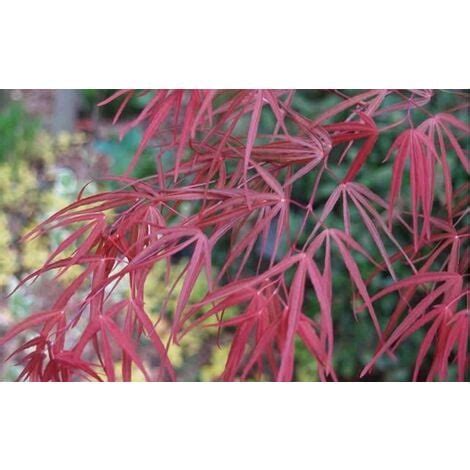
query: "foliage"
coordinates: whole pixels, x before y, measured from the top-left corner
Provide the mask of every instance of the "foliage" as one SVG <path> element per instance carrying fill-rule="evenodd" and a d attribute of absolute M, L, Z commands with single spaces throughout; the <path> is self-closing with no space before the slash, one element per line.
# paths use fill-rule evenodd
<path fill-rule="evenodd" d="M 159 90 L 151 93 L 120 90 L 100 104 L 116 103 L 116 123 L 131 100 L 145 97 L 143 110 L 120 128 L 122 136 L 144 126 L 139 146 L 123 175 L 112 178 L 118 188 L 89 196 L 80 193 L 76 201 L 49 217 L 24 238 L 32 239 L 55 230 L 67 230 L 69 234 L 49 256 L 43 266 L 25 278 L 22 283 L 54 273 L 60 279 L 77 266 L 81 269 L 51 306 L 28 316 L 0 340 L 0 345 L 27 331 L 38 331 L 16 350 L 24 363 L 19 379 L 68 381 L 83 378 L 94 380 L 131 380 L 137 369 L 145 380 L 175 380 L 178 376 L 171 352 L 190 334 L 211 327 L 230 338 L 221 380 L 305 380 L 306 369 L 313 379 L 338 380 L 335 364 L 338 318 L 350 315 L 373 326 L 377 351 L 363 361 L 362 377 L 366 377 L 386 358 L 393 358 L 412 336 L 422 334 L 412 379 L 452 379 L 465 380 L 468 374 L 468 230 L 466 222 L 468 199 L 468 100 L 465 93 L 452 92 L 450 106 L 442 106 L 444 92 L 427 90 L 333 91 L 325 108 L 305 107 L 302 94 L 289 90 Z M 166 273 L 167 292 L 162 293 L 156 322 L 146 301 L 156 267 Z M 156 173 L 142 179 L 131 176 L 148 148 L 154 148 Z M 391 171 L 390 181 L 377 180 L 379 159 Z M 349 306 L 337 305 L 336 290 L 351 292 Z M 313 367 L 296 370 L 296 361 L 308 354 Z M 119 301 L 111 293 L 126 284 L 129 293 Z M 155 327 L 158 321 L 170 322 L 169 336 Z M 144 342 L 153 346 L 152 356 L 143 353 Z M 171 313 L 168 304 L 176 291 L 177 297 Z M 386 197 L 376 186 L 390 186 Z M 390 307 L 376 312 L 383 301 Z M 198 299 L 193 296 L 204 283 Z M 116 372 L 116 356 L 121 359 Z"/>
<path fill-rule="evenodd" d="M 73 200 L 76 194 L 74 190 L 78 185 L 75 174 L 70 170 L 57 162 L 58 157 L 73 151 L 83 145 L 84 137 L 80 134 L 62 134 L 54 136 L 44 130 L 39 119 L 31 116 L 20 101 L 11 101 L 0 111 L 0 301 L 1 329 L 25 317 L 33 306 L 49 301 L 48 290 L 31 290 L 25 294 L 16 292 L 3 303 L 5 293 L 18 283 L 18 279 L 37 267 L 46 260 L 51 249 L 58 245 L 64 233 L 57 231 L 36 239 L 27 245 L 18 243 L 20 237 L 29 231 L 42 220 Z M 8 378 L 14 378 L 15 366 L 8 366 L 2 375 Z M 73 275 L 72 271 L 58 282 L 57 287 L 67 280 L 69 275 Z"/>

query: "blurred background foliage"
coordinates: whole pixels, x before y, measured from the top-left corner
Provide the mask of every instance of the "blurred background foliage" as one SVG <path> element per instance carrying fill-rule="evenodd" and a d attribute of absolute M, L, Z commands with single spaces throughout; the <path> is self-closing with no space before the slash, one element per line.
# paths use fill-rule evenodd
<path fill-rule="evenodd" d="M 64 276 L 45 288 L 42 280 L 16 291 L 10 298 L 6 296 L 26 274 L 39 267 L 51 251 L 68 235 L 64 229 L 55 230 L 47 236 L 20 244 L 20 237 L 51 214 L 74 200 L 79 190 L 86 184 L 86 193 L 115 188 L 115 184 L 100 178 L 108 174 L 116 175 L 124 172 L 140 142 L 142 129 L 133 129 L 120 141 L 116 127 L 111 124 L 118 102 L 98 108 L 97 103 L 109 96 L 114 90 L 77 90 L 68 110 L 75 116 L 73 128 L 60 129 L 61 111 L 56 105 L 57 95 L 68 91 L 36 90 L 3 90 L 0 96 L 0 334 L 20 319 L 54 300 L 70 277 Z M 358 373 L 374 352 L 376 337 L 370 321 L 365 317 L 354 318 L 351 303 L 352 288 L 343 266 L 334 264 L 335 368 L 340 380 L 358 380 Z M 170 347 L 170 357 L 181 380 L 202 381 L 217 380 L 223 369 L 229 350 L 228 333 L 209 328 L 199 328 L 186 336 L 179 347 Z M 381 136 L 367 165 L 359 175 L 359 181 L 383 197 L 387 196 L 391 174 L 391 164 L 381 164 L 400 127 Z M 422 334 L 418 332 L 397 352 L 398 360 L 387 358 L 380 360 L 370 380 L 400 381 L 409 379 Z M 146 296 L 146 307 L 156 321 L 163 306 L 161 301 L 183 267 L 181 260 L 176 260 L 170 279 L 166 279 L 164 265 L 156 265 L 150 274 Z M 321 90 L 302 90 L 295 95 L 294 107 L 307 117 L 312 117 L 341 100 L 340 96 Z M 296 358 L 296 379 L 300 381 L 317 380 L 316 365 L 299 341 Z M 459 103 L 452 92 L 439 91 L 435 94 L 428 108 L 431 112 L 451 108 Z M 146 177 L 155 173 L 154 156 L 152 150 L 145 150 L 134 172 L 135 177 Z M 352 236 L 375 255 L 374 245 L 357 217 L 352 213 Z M 307 202 L 316 176 L 312 173 L 296 186 L 294 198 Z M 148 100 L 148 96 L 133 98 L 124 112 L 122 120 L 128 120 L 137 115 Z M 318 205 L 324 203 L 338 183 L 332 178 L 324 177 L 318 192 Z M 15 380 L 18 371 L 14 363 L 3 364 L 5 352 L 0 351 L 0 379 Z M 387 297 L 377 305 L 379 319 L 385 323 L 394 305 L 394 299 Z M 178 281 L 165 309 L 168 316 L 175 308 L 179 286 Z M 260 130 L 268 130 L 273 124 L 273 114 L 263 112 Z M 163 317 L 156 326 L 163 338 L 168 338 L 169 322 Z M 306 312 L 315 312 L 317 307 L 313 292 L 308 292 Z M 293 208 L 291 214 L 293 232 L 300 226 L 302 215 Z M 330 216 L 328 223 L 333 226 L 342 226 L 342 215 L 338 211 Z M 192 301 L 202 296 L 205 290 L 200 279 L 194 290 Z M 369 263 L 357 258 L 363 276 L 371 275 Z M 373 290 L 384 287 L 388 280 L 377 276 L 372 285 Z M 453 171 L 456 187 L 465 182 L 466 175 Z M 408 275 L 406 266 L 397 266 L 398 278 Z M 416 111 L 413 116 L 417 124 L 427 116 Z M 401 117 L 388 115 L 379 127 Z M 215 264 L 223 257 L 223 253 L 214 253 Z M 126 296 L 124 286 L 113 295 Z M 340 178 L 342 169 L 332 168 Z M 451 171 L 456 169 L 456 162 L 451 162 Z M 443 203 L 443 190 L 437 201 Z M 135 370 L 135 378 L 139 379 L 139 372 Z M 465 114 L 460 118 L 469 120 Z M 306 235 L 311 227 L 306 227 Z"/>

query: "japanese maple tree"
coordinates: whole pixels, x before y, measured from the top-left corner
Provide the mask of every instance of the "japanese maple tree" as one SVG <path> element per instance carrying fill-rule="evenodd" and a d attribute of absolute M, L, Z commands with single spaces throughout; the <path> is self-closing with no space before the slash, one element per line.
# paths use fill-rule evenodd
<path fill-rule="evenodd" d="M 169 90 L 147 91 L 119 90 L 99 105 L 120 101 L 114 121 L 123 136 L 134 127 L 144 127 L 142 140 L 125 174 L 112 177 L 119 189 L 86 196 L 81 191 L 75 202 L 50 217 L 26 236 L 27 240 L 59 228 L 68 228 L 71 234 L 57 246 L 43 266 L 24 279 L 21 285 L 51 272 L 60 277 L 78 265 L 81 270 L 48 310 L 34 312 L 0 338 L 0 346 L 19 335 L 25 340 L 14 352 L 23 366 L 19 380 L 51 381 L 131 379 L 136 366 L 147 380 L 178 380 L 168 353 L 191 330 L 210 327 L 230 334 L 230 349 L 221 381 L 255 379 L 293 381 L 298 344 L 307 349 L 321 380 L 338 380 L 334 365 L 337 315 L 354 315 L 359 322 L 371 322 L 375 331 L 376 352 L 356 375 L 367 377 L 381 357 L 391 357 L 418 330 L 423 332 L 413 374 L 414 380 L 448 380 L 451 365 L 460 381 L 468 379 L 469 285 L 468 177 L 469 167 L 466 144 L 469 135 L 467 94 L 458 91 L 459 105 L 431 113 L 435 90 L 404 90 L 331 91 L 332 106 L 307 113 L 295 107 L 295 90 Z M 143 301 L 150 271 L 156 263 L 164 263 L 169 274 L 176 256 L 185 263 L 177 282 L 168 283 L 168 296 L 177 287 L 178 301 L 173 312 L 163 306 L 160 316 L 171 320 L 170 340 L 162 339 Z M 335 269 L 349 276 L 350 311 L 335 311 Z M 156 174 L 141 180 L 132 176 L 144 149 L 154 150 Z M 363 183 L 360 177 L 380 166 L 391 169 L 380 184 L 387 187 L 385 198 Z M 147 96 L 147 104 L 133 120 L 120 123 L 125 107 L 136 96 Z M 193 302 L 190 295 L 199 279 L 205 279 L 206 295 Z M 112 293 L 122 283 L 129 285 L 129 297 L 116 301 Z M 379 139 L 392 139 L 387 153 L 378 152 Z M 386 312 L 376 306 L 386 297 L 395 305 Z M 152 345 L 152 358 L 142 352 L 142 342 Z M 360 224 L 363 235 L 359 240 L 352 227 Z M 327 197 L 320 196 L 321 188 L 331 188 Z M 116 374 L 116 357 L 121 357 L 120 372 Z M 305 181 L 314 181 L 305 195 Z M 314 300 L 307 303 L 307 292 Z"/>

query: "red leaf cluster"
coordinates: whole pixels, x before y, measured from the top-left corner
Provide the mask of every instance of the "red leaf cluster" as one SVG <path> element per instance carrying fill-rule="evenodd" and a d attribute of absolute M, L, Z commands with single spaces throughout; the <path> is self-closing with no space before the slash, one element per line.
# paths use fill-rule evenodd
<path fill-rule="evenodd" d="M 283 382 L 295 379 L 296 342 L 302 342 L 316 362 L 320 380 L 337 380 L 334 365 L 335 322 L 333 313 L 334 269 L 343 269 L 351 279 L 352 292 L 361 306 L 352 308 L 354 316 L 366 309 L 377 333 L 377 351 L 361 374 L 368 374 L 382 355 L 393 356 L 397 348 L 418 329 L 425 332 L 416 361 L 414 380 L 421 378 L 426 357 L 431 361 L 424 369 L 427 380 L 448 378 L 449 365 L 456 362 L 459 381 L 468 378 L 468 340 L 470 320 L 468 305 L 468 228 L 465 224 L 469 187 L 455 187 L 453 172 L 469 172 L 469 162 L 461 140 L 469 136 L 469 125 L 459 117 L 462 107 L 430 115 L 426 107 L 435 94 L 429 90 L 371 90 L 350 95 L 337 91 L 338 102 L 312 119 L 294 109 L 294 90 L 162 90 L 147 92 L 148 102 L 136 119 L 122 125 L 122 134 L 137 126 L 145 126 L 142 141 L 125 175 L 114 177 L 121 189 L 78 199 L 33 230 L 26 238 L 34 238 L 51 229 L 66 228 L 72 233 L 55 250 L 44 265 L 22 282 L 53 272 L 59 276 L 78 264 L 82 271 L 47 312 L 35 312 L 0 339 L 0 345 L 25 332 L 37 331 L 12 354 L 19 354 L 24 367 L 19 379 L 64 381 L 81 379 L 115 381 L 115 357 L 122 356 L 122 379 L 131 381 L 134 364 L 148 380 L 177 380 L 176 374 L 168 357 L 168 346 L 159 336 L 143 300 L 149 272 L 156 263 L 164 263 L 169 273 L 173 257 L 187 254 L 176 308 L 171 317 L 171 343 L 177 344 L 189 330 L 208 325 L 234 332 L 222 381 L 242 380 L 262 374 Z M 383 161 L 393 169 L 387 201 L 360 182 L 370 160 Z M 155 148 L 156 174 L 141 181 L 131 177 L 133 169 L 145 148 Z M 122 100 L 114 120 L 118 122 L 126 105 L 138 92 L 122 89 L 100 104 Z M 378 318 L 375 304 L 389 295 L 397 297 L 396 309 L 386 318 Z M 195 304 L 190 302 L 191 293 L 201 275 L 208 281 L 205 297 Z M 295 196 L 297 184 L 314 173 L 316 182 L 303 200 Z M 360 223 L 373 243 L 369 248 L 352 237 L 351 225 Z M 398 133 L 387 155 L 376 155 L 378 140 L 394 132 Z M 116 303 L 111 295 L 119 283 L 128 283 L 130 297 Z M 318 197 L 318 189 L 327 178 L 337 182 L 326 201 Z M 145 337 L 153 346 L 153 368 L 139 348 Z M 307 291 L 314 294 L 319 309 L 313 313 L 306 308 Z M 357 260 L 362 257 L 375 272 L 365 279 Z M 341 209 L 343 227 L 330 227 L 329 218 Z M 292 225 L 292 211 L 301 215 L 301 226 L 296 232 Z M 373 292 L 378 275 L 385 276 L 389 284 Z M 231 307 L 238 307 L 237 316 L 224 319 L 224 312 Z M 406 266 L 408 277 L 398 279 L 396 266 Z M 216 265 L 213 254 L 218 247 L 225 258 Z M 263 127 L 262 115 L 271 116 L 272 129 Z M 434 202 L 444 194 L 443 213 Z M 412 119 L 420 113 L 426 116 L 417 123 Z M 171 165 L 162 157 L 171 152 Z M 376 260 L 370 253 L 372 249 L 380 255 Z"/>

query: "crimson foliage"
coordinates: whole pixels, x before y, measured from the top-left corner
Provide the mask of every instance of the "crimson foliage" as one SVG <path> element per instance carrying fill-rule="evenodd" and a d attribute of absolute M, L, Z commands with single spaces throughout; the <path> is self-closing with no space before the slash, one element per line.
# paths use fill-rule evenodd
<path fill-rule="evenodd" d="M 362 321 L 371 321 L 376 331 L 377 350 L 360 375 L 368 374 L 382 355 L 391 356 L 417 329 L 425 332 L 416 360 L 414 378 L 448 379 L 449 365 L 456 362 L 458 380 L 465 380 L 468 372 L 468 342 L 470 315 L 466 302 L 468 295 L 468 228 L 465 224 L 468 201 L 468 184 L 456 187 L 454 173 L 469 172 L 469 162 L 461 139 L 468 138 L 469 126 L 463 119 L 467 104 L 430 114 L 433 90 L 373 90 L 346 93 L 334 90 L 335 104 L 311 117 L 295 110 L 293 90 L 165 90 L 142 92 L 121 89 L 100 105 L 121 99 L 115 122 L 134 95 L 146 94 L 149 102 L 135 119 L 120 126 L 122 134 L 137 126 L 144 126 L 143 138 L 126 174 L 114 178 L 120 189 L 86 197 L 79 193 L 78 199 L 33 230 L 26 238 L 32 239 L 47 231 L 67 227 L 71 233 L 50 256 L 46 263 L 22 282 L 54 271 L 59 277 L 78 264 L 83 269 L 48 311 L 35 312 L 0 339 L 0 345 L 27 331 L 38 331 L 15 351 L 24 366 L 19 379 L 42 381 L 67 381 L 82 378 L 114 381 L 116 354 L 122 357 L 121 377 L 132 381 L 132 367 L 137 366 L 148 380 L 177 380 L 167 350 L 192 329 L 210 326 L 232 332 L 230 352 L 221 379 L 227 381 L 266 377 L 281 381 L 294 380 L 296 349 L 301 341 L 313 357 L 321 380 L 337 380 L 334 368 L 335 323 L 333 313 L 334 269 L 342 269 L 351 279 L 352 313 Z M 176 309 L 171 314 L 171 341 L 163 342 L 146 310 L 143 297 L 149 272 L 156 263 L 164 263 L 170 272 L 173 258 L 185 254 Z M 387 200 L 359 182 L 359 176 L 378 160 L 392 168 Z M 142 152 L 150 146 L 155 147 L 156 175 L 138 181 L 131 176 Z M 376 305 L 385 295 L 397 299 L 395 308 L 384 318 L 378 317 Z M 198 303 L 190 303 L 190 294 L 201 275 L 207 280 L 206 294 Z M 130 294 L 126 300 L 115 302 L 111 294 L 120 282 L 129 284 Z M 352 237 L 351 224 L 360 223 L 371 244 L 360 243 Z M 314 173 L 314 183 L 306 197 L 296 197 L 298 186 Z M 378 140 L 389 135 L 397 136 L 384 156 L 377 151 Z M 321 199 L 317 194 L 326 181 L 335 182 L 329 197 Z M 143 340 L 152 344 L 155 358 L 144 357 L 140 349 Z M 333 213 L 341 214 L 342 227 L 329 224 Z M 315 295 L 315 308 L 307 308 L 306 291 Z M 366 277 L 357 260 L 362 257 L 371 268 Z M 292 211 L 300 215 L 301 224 L 292 225 Z M 237 315 L 223 316 L 228 307 L 236 307 Z M 373 285 L 379 275 L 385 282 L 378 290 Z M 263 124 L 262 115 L 271 118 L 272 128 Z M 215 250 L 225 257 L 215 263 Z"/>

